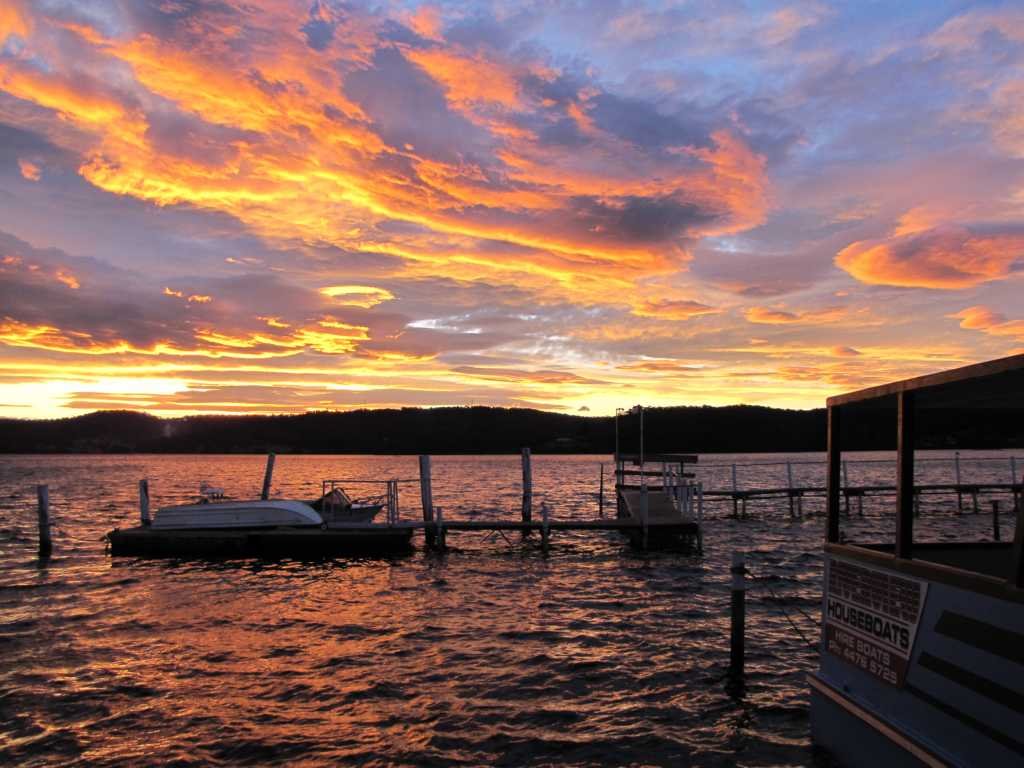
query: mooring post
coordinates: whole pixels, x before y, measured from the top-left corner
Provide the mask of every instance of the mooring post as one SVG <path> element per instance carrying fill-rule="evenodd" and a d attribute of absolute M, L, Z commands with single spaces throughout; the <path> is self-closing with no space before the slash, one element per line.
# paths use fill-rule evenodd
<path fill-rule="evenodd" d="M 549 509 L 546 502 L 542 502 L 540 507 L 542 518 L 542 528 L 541 532 L 542 536 L 542 549 L 546 552 L 549 545 Z"/>
<path fill-rule="evenodd" d="M 963 503 L 962 492 L 960 488 L 961 482 L 960 459 L 960 452 L 956 450 L 954 458 L 955 481 L 958 503 L 958 514 L 962 514 L 963 510 Z"/>
<path fill-rule="evenodd" d="M 600 465 L 600 478 L 599 501 L 599 517 L 604 518 L 604 465 L 603 461 Z"/>
<path fill-rule="evenodd" d="M 532 522 L 532 483 L 531 450 L 529 447 L 523 447 L 522 452 L 522 522 L 527 523 Z"/>
<path fill-rule="evenodd" d="M 998 542 L 1001 541 L 1001 536 L 999 516 L 999 504 L 998 500 L 994 500 L 991 502 L 992 508 L 992 512 L 993 532 L 994 540 Z"/>
<path fill-rule="evenodd" d="M 148 484 L 148 479 L 141 479 L 139 482 L 139 498 L 140 520 L 142 526 L 150 526 L 151 522 L 149 507 L 150 507 L 150 502 Z"/>
<path fill-rule="evenodd" d="M 446 536 L 443 524 L 443 508 L 438 507 L 435 509 L 436 517 L 436 528 L 434 540 L 435 548 L 439 551 L 444 551 L 446 547 Z"/>
<path fill-rule="evenodd" d="M 274 469 L 275 459 L 276 457 L 274 452 L 269 452 L 267 456 L 266 466 L 261 495 L 261 500 L 268 500 L 270 495 L 271 483 Z"/>
<path fill-rule="evenodd" d="M 37 486 L 39 543 L 38 550 L 40 557 L 48 557 L 52 551 L 51 526 L 49 515 L 49 502 L 48 485 L 43 484 Z"/>
<path fill-rule="evenodd" d="M 736 518 L 738 514 L 738 500 L 737 493 L 738 489 L 737 474 L 737 467 L 734 462 L 731 466 L 732 495 L 733 509 L 733 518 Z"/>
<path fill-rule="evenodd" d="M 434 509 L 432 501 L 432 490 L 431 459 L 429 455 L 420 455 L 419 462 L 422 514 L 424 523 L 424 544 L 429 548 L 433 548 L 436 537 L 432 530 L 431 525 L 434 520 Z"/>
<path fill-rule="evenodd" d="M 787 481 L 787 492 L 789 504 L 789 512 L 790 518 L 794 518 L 794 506 L 793 483 L 792 465 L 790 461 L 786 461 Z"/>
<path fill-rule="evenodd" d="M 731 577 L 731 633 L 730 656 L 730 672 L 735 678 L 744 675 L 745 655 L 745 569 L 743 552 L 732 552 Z"/>

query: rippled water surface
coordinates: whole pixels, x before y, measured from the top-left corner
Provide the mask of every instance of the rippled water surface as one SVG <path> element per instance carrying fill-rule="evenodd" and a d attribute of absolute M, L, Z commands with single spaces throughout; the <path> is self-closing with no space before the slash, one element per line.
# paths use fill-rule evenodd
<path fill-rule="evenodd" d="M 28 765 L 337 763 L 465 765 L 804 765 L 819 761 L 810 748 L 805 673 L 816 665 L 815 641 L 820 595 L 821 498 L 806 499 L 803 520 L 772 502 L 751 505 L 748 520 L 730 520 L 726 503 L 709 507 L 704 554 L 636 552 L 615 533 L 558 533 L 548 554 L 516 537 L 451 532 L 446 555 L 422 552 L 387 560 L 189 562 L 110 559 L 101 538 L 108 529 L 135 525 L 137 480 L 148 476 L 155 506 L 190 499 L 203 478 L 242 498 L 257 494 L 264 464 L 260 456 L 131 456 L 0 457 L 0 763 Z M 434 497 L 447 518 L 516 516 L 520 495 L 518 457 L 434 457 Z M 416 457 L 283 457 L 276 462 L 275 496 L 307 498 L 317 495 L 322 477 L 415 478 Z M 555 517 L 589 518 L 597 516 L 599 457 L 534 458 L 535 503 L 548 502 Z M 748 673 L 743 691 L 724 684 L 728 655 L 728 561 L 733 549 L 746 550 L 755 579 L 748 600 Z M 735 461 L 740 487 L 785 485 L 786 461 L 819 461 L 821 456 L 704 456 L 700 474 L 707 487 L 728 488 Z M 927 498 L 917 529 L 921 538 L 992 537 L 991 515 L 955 515 L 955 498 Z M 36 557 L 35 484 L 49 483 L 54 524 L 54 556 L 45 563 Z M 849 536 L 878 538 L 893 525 L 886 503 L 870 500 L 863 515 L 844 521 Z M 1009 481 L 1008 458 L 997 462 L 963 462 L 964 479 Z M 892 464 L 849 465 L 850 482 L 892 482 Z M 951 481 L 952 464 L 947 461 L 922 465 L 923 482 Z M 821 465 L 796 464 L 796 483 L 822 483 Z M 403 516 L 418 516 L 418 488 L 403 485 Z"/>

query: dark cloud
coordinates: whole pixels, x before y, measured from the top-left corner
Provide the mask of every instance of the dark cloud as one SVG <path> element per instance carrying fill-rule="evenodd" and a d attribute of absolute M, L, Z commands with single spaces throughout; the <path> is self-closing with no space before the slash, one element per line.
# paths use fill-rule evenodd
<path fill-rule="evenodd" d="M 396 48 L 380 48 L 374 54 L 372 67 L 352 72 L 345 81 L 345 93 L 363 108 L 372 119 L 376 130 L 384 141 L 396 148 L 412 146 L 418 154 L 443 162 L 457 163 L 461 154 L 470 152 L 484 141 L 484 133 L 460 115 L 449 110 L 444 94 L 433 80 L 420 69 L 407 61 Z"/>

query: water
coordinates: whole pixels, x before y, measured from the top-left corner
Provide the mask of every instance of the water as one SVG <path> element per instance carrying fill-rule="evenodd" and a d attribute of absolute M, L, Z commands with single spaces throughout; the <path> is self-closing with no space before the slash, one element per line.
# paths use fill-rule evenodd
<path fill-rule="evenodd" d="M 704 554 L 638 553 L 614 533 L 556 533 L 548 556 L 515 538 L 451 532 L 447 556 L 423 553 L 387 560 L 205 562 L 110 559 L 100 538 L 111 528 L 135 524 L 137 480 L 148 476 L 155 506 L 191 499 L 201 478 L 242 497 L 258 494 L 264 462 L 260 456 L 131 456 L 0 457 L 0 763 L 34 765 L 350 763 L 437 765 L 823 765 L 810 747 L 806 672 L 816 666 L 815 624 L 820 598 L 822 517 L 793 520 L 771 503 L 751 506 L 751 520 L 728 520 L 724 504 L 709 511 Z M 519 457 L 434 457 L 434 497 L 447 519 L 518 515 Z M 322 477 L 416 477 L 416 457 L 285 457 L 277 458 L 275 496 L 314 497 Z M 549 502 L 556 517 L 593 518 L 597 513 L 598 458 L 541 456 L 534 459 L 535 504 Z M 747 550 L 756 581 L 748 597 L 748 673 L 744 691 L 730 690 L 723 677 L 728 661 L 728 560 L 733 549 Z M 706 456 L 702 476 L 710 486 L 728 487 L 732 461 L 740 462 L 741 487 L 775 485 L 786 467 L 752 466 L 767 461 L 821 459 L 805 456 Z M 990 515 L 954 515 L 955 501 L 929 500 L 917 527 L 921 537 L 992 536 Z M 36 558 L 34 487 L 48 482 L 55 525 L 54 556 L 44 564 Z M 892 523 L 882 503 L 872 502 L 864 515 L 844 522 L 850 535 L 879 537 Z M 964 478 L 1006 481 L 1005 461 L 964 465 Z M 892 481 L 892 465 L 851 466 L 863 483 Z M 403 485 L 403 516 L 418 516 L 418 489 Z M 819 499 L 806 501 L 805 512 L 820 512 Z M 948 463 L 922 471 L 950 474 Z M 821 467 L 798 465 L 809 477 Z"/>

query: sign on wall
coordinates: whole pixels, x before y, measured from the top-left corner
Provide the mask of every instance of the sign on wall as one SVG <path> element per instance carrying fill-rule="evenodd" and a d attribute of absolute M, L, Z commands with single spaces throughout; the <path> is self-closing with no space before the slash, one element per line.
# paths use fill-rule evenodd
<path fill-rule="evenodd" d="M 927 582 L 835 557 L 828 557 L 826 562 L 825 603 L 825 647 L 828 652 L 889 684 L 901 687 L 904 683 L 927 591 Z"/>

